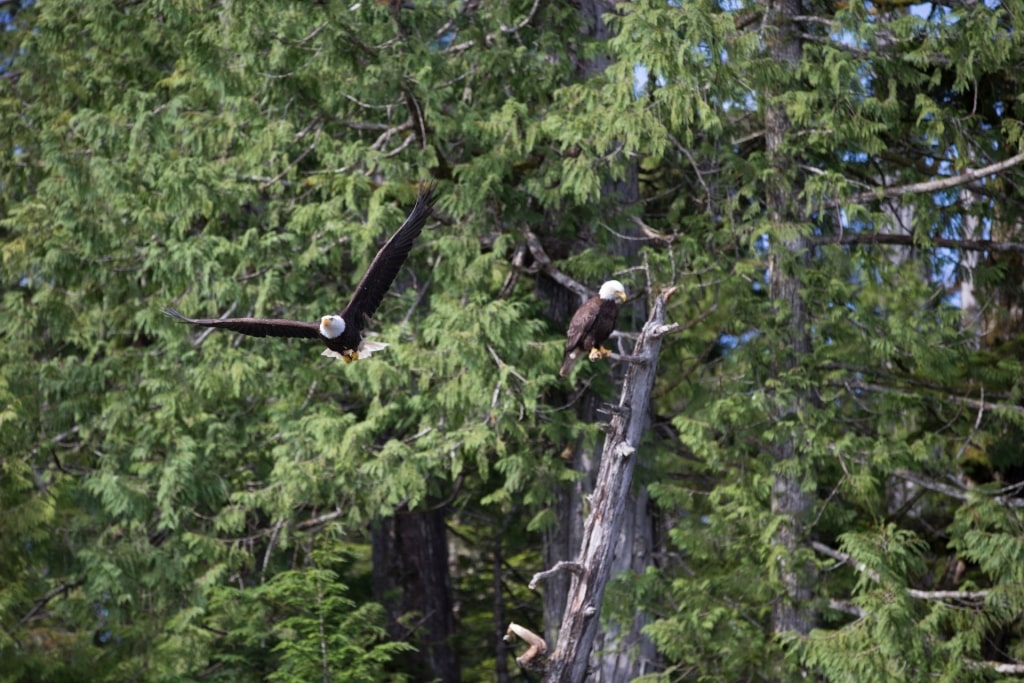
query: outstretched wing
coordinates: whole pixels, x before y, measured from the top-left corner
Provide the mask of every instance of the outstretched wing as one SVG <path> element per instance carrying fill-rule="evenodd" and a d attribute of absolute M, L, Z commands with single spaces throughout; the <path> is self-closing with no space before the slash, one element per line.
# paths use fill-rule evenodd
<path fill-rule="evenodd" d="M 595 323 L 599 312 L 601 301 L 596 295 L 583 303 L 573 316 L 570 323 L 567 334 L 566 349 L 568 351 L 575 348 L 579 345 Z"/>
<path fill-rule="evenodd" d="M 182 322 L 197 326 L 220 328 L 255 337 L 276 337 L 320 339 L 319 324 L 281 319 L 249 318 L 228 318 L 196 319 L 187 317 L 172 309 L 165 308 L 164 313 Z"/>
<path fill-rule="evenodd" d="M 416 203 L 407 219 L 378 252 L 360 281 L 352 298 L 341 314 L 348 324 L 354 326 L 357 330 L 361 330 L 366 320 L 374 314 L 408 256 L 415 240 L 421 232 L 431 213 L 435 201 L 434 186 L 422 186 Z"/>

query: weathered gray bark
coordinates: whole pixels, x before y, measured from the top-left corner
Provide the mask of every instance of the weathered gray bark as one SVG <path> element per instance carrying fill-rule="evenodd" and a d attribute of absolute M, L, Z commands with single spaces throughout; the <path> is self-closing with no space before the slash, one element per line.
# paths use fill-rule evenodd
<path fill-rule="evenodd" d="M 803 468 L 799 466 L 798 433 L 793 433 L 772 448 L 776 464 L 771 494 L 771 511 L 782 518 L 773 542 L 781 548 L 779 573 L 784 595 L 773 605 L 772 625 L 774 633 L 795 632 L 805 636 L 815 624 L 811 601 L 814 572 L 812 563 L 796 559 L 807 540 L 807 526 L 814 501 Z M 770 279 L 772 304 L 788 314 L 788 328 L 783 337 L 789 346 L 778 350 L 774 375 L 780 376 L 797 367 L 811 352 L 809 313 L 800 292 L 799 267 L 808 257 L 808 240 L 800 236 L 773 245 L 774 251 Z M 787 186 L 783 180 L 794 162 L 784 145 L 791 125 L 783 106 L 770 97 L 765 114 L 766 150 L 775 169 L 766 197 L 771 222 L 778 227 L 802 223 L 789 198 L 799 195 L 797 189 Z M 793 19 L 801 12 L 800 0 L 782 0 L 766 4 L 767 43 L 770 56 L 776 63 L 788 65 L 791 73 L 796 73 L 801 55 L 801 45 Z M 776 420 L 789 420 L 800 413 L 807 398 L 798 396 L 787 404 L 778 404 Z"/>
<path fill-rule="evenodd" d="M 555 491 L 552 506 L 557 522 L 545 530 L 543 541 L 543 559 L 546 567 L 553 567 L 559 563 L 572 559 L 582 543 L 585 512 L 584 501 L 593 489 L 596 474 L 595 455 L 581 443 L 573 447 L 572 468 L 583 475 L 570 486 L 562 487 Z M 566 572 L 551 576 L 546 582 L 543 595 L 545 622 L 545 640 L 550 643 L 555 642 L 562 621 L 570 587 L 570 577 Z M 596 397 L 589 395 L 584 397 L 585 405 L 581 407 L 582 419 L 594 419 L 595 413 L 591 404 L 596 402 Z"/>
<path fill-rule="evenodd" d="M 630 494 L 639 443 L 648 421 L 648 405 L 656 374 L 656 367 L 662 336 L 675 326 L 664 326 L 665 296 L 659 296 L 636 344 L 633 361 L 626 373 L 618 409 L 611 419 L 604 445 L 596 485 L 590 500 L 590 513 L 584 522 L 582 545 L 576 559 L 571 565 L 571 582 L 556 645 L 549 658 L 544 681 L 561 682 L 583 681 L 587 673 L 591 652 L 599 626 L 599 615 L 605 588 L 612 574 L 616 550 L 628 518 L 635 509 L 636 498 Z M 631 555 L 629 546 L 624 549 Z"/>
<path fill-rule="evenodd" d="M 653 642 L 641 633 L 641 629 L 651 620 L 650 614 L 638 610 L 630 622 L 621 624 L 610 620 L 605 622 L 596 636 L 591 664 L 591 679 L 595 683 L 613 683 L 630 680 L 658 669 L 659 658 Z M 615 543 L 616 552 L 612 561 L 611 577 L 630 570 L 641 573 L 651 564 L 652 559 L 656 520 L 650 512 L 650 499 L 646 489 L 641 487 L 633 489 L 625 507 L 622 528 Z"/>
<path fill-rule="evenodd" d="M 594 487 L 601 455 L 600 449 L 580 441 L 572 451 L 572 468 L 583 475 L 573 485 L 558 492 L 552 505 L 558 522 L 544 534 L 544 564 L 550 567 L 574 557 L 581 544 L 588 496 Z M 640 635 L 640 630 L 647 622 L 647 616 L 639 613 L 629 625 L 609 624 L 607 632 L 598 634 L 591 664 L 593 683 L 614 683 L 634 678 L 649 669 L 648 663 L 657 656 L 651 641 Z M 576 51 L 575 71 L 577 80 L 584 81 L 602 73 L 612 63 L 609 55 L 598 53 L 583 57 L 582 44 L 605 41 L 612 37 L 613 31 L 604 20 L 604 15 L 616 10 L 612 0 L 577 0 L 575 4 L 580 22 L 580 49 Z M 643 569 L 648 564 L 654 537 L 654 523 L 645 494 L 630 500 L 631 509 L 627 513 L 629 530 L 617 543 L 622 552 L 617 557 L 614 572 Z M 548 642 L 554 642 L 562 623 L 570 584 L 569 575 L 562 573 L 549 578 L 544 591 L 545 633 Z M 632 205 L 640 199 L 636 164 L 632 162 L 621 180 L 606 182 L 601 189 L 604 197 L 614 197 L 624 206 Z M 548 290 L 543 298 L 561 304 L 561 310 L 552 307 L 553 319 L 567 321 L 580 302 L 574 294 L 558 284 L 562 299 Z M 619 329 L 635 329 L 631 323 L 643 320 L 645 313 L 642 299 L 620 310 Z M 600 398 L 588 391 L 578 402 L 577 416 L 582 421 L 595 422 Z M 621 240 L 614 245 L 616 253 L 635 263 L 639 241 Z M 593 245 L 593 236 L 581 229 L 575 244 L 565 254 Z M 626 234 L 635 230 L 629 226 L 620 228 Z M 567 307 L 564 297 L 567 293 L 572 299 Z"/>

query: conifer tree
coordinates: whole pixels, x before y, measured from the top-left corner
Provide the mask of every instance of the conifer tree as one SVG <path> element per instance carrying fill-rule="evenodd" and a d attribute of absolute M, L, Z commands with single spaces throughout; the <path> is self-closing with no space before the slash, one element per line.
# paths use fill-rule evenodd
<path fill-rule="evenodd" d="M 964 327 L 955 296 L 960 277 L 1003 278 L 991 266 L 1019 250 L 1016 192 L 994 193 L 1020 177 L 1020 106 L 1008 68 L 1019 40 L 1010 7 L 928 7 L 927 15 L 895 6 L 732 8 L 692 2 L 677 8 L 635 3 L 622 12 L 618 57 L 650 67 L 649 99 L 636 105 L 670 141 L 647 162 L 663 185 L 691 192 L 665 191 L 667 222 L 653 212 L 642 220 L 693 259 L 693 318 L 704 320 L 689 351 L 676 347 L 692 381 L 667 391 L 659 407 L 692 455 L 650 488 L 658 504 L 676 513 L 669 532 L 680 561 L 636 580 L 629 595 L 658 605 L 667 594 L 677 599 L 678 614 L 665 616 L 647 629 L 674 670 L 696 679 L 801 678 L 813 673 L 828 680 L 983 679 L 1020 670 L 1014 626 L 1020 619 L 1011 528 L 1018 519 L 1014 474 L 991 466 L 989 444 L 1000 443 L 1001 463 L 1019 462 L 1024 453 L 999 436 L 1017 433 L 1020 358 L 1010 349 L 975 355 L 977 326 Z M 981 452 L 990 487 L 965 478 Z M 978 239 L 977 225 L 998 225 L 998 239 Z M 985 195 L 983 201 L 962 201 L 967 189 Z M 976 547 L 983 538 L 1002 547 Z"/>
<path fill-rule="evenodd" d="M 591 671 L 627 670 L 659 680 L 989 680 L 1023 671 L 1020 517 L 1022 415 L 1019 290 L 1021 171 L 1020 3 L 651 3 L 340 3 L 28 0 L 0 3 L 0 118 L 6 150 L 0 162 L 0 532 L 9 551 L 0 560 L 0 658 L 3 680 L 388 680 L 513 678 L 515 648 L 499 639 L 510 621 L 555 633 L 563 607 L 527 589 L 528 578 L 570 547 L 587 507 L 587 473 L 574 455 L 599 450 L 601 403 L 615 397 L 623 364 L 584 364 L 571 384 L 556 377 L 566 323 L 580 291 L 616 274 L 642 302 L 665 286 L 682 285 L 665 314 L 682 329 L 665 341 L 636 472 L 637 500 L 649 497 L 649 544 L 607 588 Z M 370 327 L 392 346 L 365 363 L 328 363 L 309 345 L 186 330 L 160 313 L 167 304 L 194 315 L 270 315 L 313 320 L 338 308 L 427 178 L 439 182 L 439 209 Z M 617 349 L 625 356 L 645 314 L 641 303 L 623 315 Z M 411 578 L 429 560 L 429 587 Z"/>

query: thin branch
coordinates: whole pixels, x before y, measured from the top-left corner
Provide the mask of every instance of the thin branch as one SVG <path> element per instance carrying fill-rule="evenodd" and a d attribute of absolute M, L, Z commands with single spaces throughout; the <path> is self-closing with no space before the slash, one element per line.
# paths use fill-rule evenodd
<path fill-rule="evenodd" d="M 71 590 L 84 584 L 85 579 L 83 578 L 67 583 L 63 583 L 50 591 L 40 598 L 36 600 L 29 612 L 18 621 L 23 625 L 30 621 L 51 601 L 59 595 L 66 594 Z"/>
<path fill-rule="evenodd" d="M 988 590 L 969 591 L 941 590 L 930 591 L 926 590 L 908 588 L 907 593 L 912 597 L 927 600 L 951 600 L 973 602 L 979 602 L 984 600 L 989 594 Z"/>
<path fill-rule="evenodd" d="M 527 379 L 523 377 L 520 373 L 516 372 L 514 368 L 501 359 L 497 353 L 490 344 L 486 344 L 486 347 L 495 363 L 499 369 L 505 368 L 513 376 L 521 381 L 524 385 L 528 383 Z"/>
<path fill-rule="evenodd" d="M 907 470 L 900 469 L 894 471 L 893 475 L 903 480 L 908 481 L 928 490 L 945 495 L 958 500 L 966 501 L 970 499 L 970 490 L 957 486 L 938 481 Z M 1024 499 L 1000 495 L 990 497 L 993 502 L 1004 507 L 1013 508 L 1024 508 Z M 979 495 L 985 495 L 981 492 L 973 491 Z"/>
<path fill-rule="evenodd" d="M 297 413 L 301 415 L 304 414 L 315 393 L 319 381 L 315 378 L 311 383 L 304 400 Z"/>
<path fill-rule="evenodd" d="M 422 303 L 426 296 L 436 271 L 443 258 L 443 254 L 438 254 L 431 267 L 431 271 L 423 285 L 419 289 L 414 301 L 401 320 L 401 325 L 405 325 L 409 322 L 414 312 Z"/>
<path fill-rule="evenodd" d="M 1008 411 L 1024 416 L 1024 406 L 1005 403 L 995 403 L 947 393 L 938 398 L 943 400 L 977 409 L 983 409 L 989 411 Z M 873 392 L 896 394 L 920 398 L 921 395 L 899 387 L 880 385 L 860 380 L 850 380 L 843 385 L 846 386 Z"/>
<path fill-rule="evenodd" d="M 859 618 L 863 617 L 863 610 L 857 605 L 849 601 L 831 598 L 829 601 L 828 605 L 831 609 L 848 614 Z"/>
<path fill-rule="evenodd" d="M 849 565 L 859 572 L 863 572 L 875 582 L 879 582 L 880 578 L 879 574 L 862 563 L 856 560 L 850 555 L 841 551 L 837 550 L 817 541 L 812 541 L 811 545 L 814 550 L 835 560 L 841 563 Z"/>
<path fill-rule="evenodd" d="M 668 134 L 669 141 L 675 146 L 677 150 L 687 158 L 691 165 L 698 181 L 704 190 L 709 206 L 712 201 L 712 194 L 695 159 L 690 151 L 685 147 L 681 143 L 674 135 Z"/>
<path fill-rule="evenodd" d="M 76 425 L 71 428 L 49 439 L 49 443 L 52 445 L 57 445 L 64 441 L 65 438 L 79 432 L 81 428 L 81 425 Z M 39 453 L 41 446 L 36 446 L 30 450 L 30 456 L 34 456 Z M 66 473 L 71 474 L 61 466 L 59 460 L 57 463 L 58 469 Z"/>
<path fill-rule="evenodd" d="M 296 529 L 306 529 L 312 527 L 319 526 L 335 520 L 342 516 L 343 511 L 339 509 L 335 509 L 334 511 L 296 523 Z"/>
<path fill-rule="evenodd" d="M 838 244 L 869 244 L 892 245 L 915 247 L 923 247 L 925 241 L 933 246 L 969 251 L 1006 252 L 1024 253 L 1024 243 L 992 240 L 954 239 L 930 236 L 922 238 L 905 234 L 890 234 L 874 232 L 845 232 L 837 237 L 828 236 L 811 237 L 810 242 L 815 245 Z"/>
<path fill-rule="evenodd" d="M 274 525 L 265 553 L 260 577 L 261 583 L 264 581 L 266 572 L 269 565 L 270 557 L 277 540 L 280 531 L 286 521 L 282 518 Z"/>
<path fill-rule="evenodd" d="M 629 216 L 633 223 L 640 229 L 644 236 L 644 239 L 656 241 L 664 245 L 670 245 L 675 240 L 675 236 L 662 233 L 644 222 L 639 216 Z M 629 237 L 628 239 L 641 239 L 637 238 Z"/>
<path fill-rule="evenodd" d="M 525 28 L 534 18 L 538 10 L 540 4 L 540 0 L 534 0 L 533 4 L 528 15 L 517 24 L 511 27 L 507 27 L 503 23 L 500 28 L 502 32 L 509 33 L 516 33 L 523 28 Z"/>
<path fill-rule="evenodd" d="M 416 133 L 410 133 L 399 146 L 383 155 L 383 158 L 392 158 L 400 153 L 419 137 Z"/>
<path fill-rule="evenodd" d="M 383 109 L 388 110 L 389 115 L 392 107 L 397 106 L 394 104 L 377 104 L 379 105 L 365 103 L 354 97 L 346 93 L 341 93 L 341 95 L 361 108 L 370 109 Z"/>
<path fill-rule="evenodd" d="M 1009 674 L 1024 674 L 1024 663 L 1012 663 L 989 661 L 979 661 L 967 660 L 967 664 L 972 668 L 983 668 L 990 669 L 998 673 Z"/>
<path fill-rule="evenodd" d="M 730 146 L 740 146 L 757 139 L 763 138 L 765 135 L 765 130 L 758 130 L 741 137 L 732 139 L 730 142 Z"/>
<path fill-rule="evenodd" d="M 583 567 L 581 563 L 573 561 L 563 561 L 558 562 L 555 566 L 547 570 L 536 573 L 531 580 L 528 586 L 531 590 L 536 590 L 538 584 L 554 575 L 563 571 L 568 571 L 577 575 L 583 572 Z"/>
<path fill-rule="evenodd" d="M 316 582 L 316 611 L 318 622 L 322 677 L 323 683 L 330 683 L 331 678 L 330 671 L 330 660 L 328 652 L 328 638 L 326 634 L 325 617 L 327 610 L 324 606 L 322 582 L 319 575 L 317 575 Z"/>
<path fill-rule="evenodd" d="M 834 200 L 827 206 L 832 207 L 875 201 L 882 199 L 894 198 L 909 194 L 921 194 L 940 191 L 967 184 L 984 177 L 992 175 L 1024 163 L 1024 151 L 997 163 L 975 169 L 966 169 L 954 176 L 904 185 L 882 188 L 850 196 L 843 199 Z"/>
<path fill-rule="evenodd" d="M 298 46 L 304 45 L 312 40 L 331 23 L 327 21 L 324 21 L 305 37 L 297 41 L 287 41 L 283 39 L 279 39 L 281 42 Z"/>
<path fill-rule="evenodd" d="M 527 245 L 540 270 L 545 273 L 557 282 L 578 295 L 584 300 L 590 297 L 592 293 L 587 287 L 563 273 L 554 266 L 535 233 L 527 228 L 524 231 Z"/>
<path fill-rule="evenodd" d="M 953 459 L 954 462 L 959 462 L 961 458 L 979 430 L 981 425 L 984 413 L 984 387 L 981 387 L 980 396 L 982 403 L 978 408 L 976 419 L 971 432 L 964 440 L 959 450 Z"/>
<path fill-rule="evenodd" d="M 983 601 L 989 594 L 989 590 L 969 591 L 931 591 L 912 588 L 907 588 L 906 591 L 909 596 L 919 599 L 930 600 L 952 600 L 973 602 Z M 811 545 L 814 550 L 820 553 L 852 567 L 857 571 L 865 574 L 873 581 L 877 583 L 881 582 L 878 572 L 868 567 L 863 563 L 858 561 L 849 554 L 835 549 L 816 541 L 812 541 Z"/>
<path fill-rule="evenodd" d="M 342 120 L 338 122 L 344 126 L 353 130 L 370 131 L 385 131 L 391 128 L 390 124 L 369 122 L 363 122 L 346 120 Z"/>

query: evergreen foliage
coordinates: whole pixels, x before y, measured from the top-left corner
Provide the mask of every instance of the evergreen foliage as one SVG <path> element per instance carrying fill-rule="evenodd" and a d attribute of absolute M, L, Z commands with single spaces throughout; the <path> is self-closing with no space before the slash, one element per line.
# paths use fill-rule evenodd
<path fill-rule="evenodd" d="M 656 503 L 653 566 L 617 577 L 601 614 L 605 624 L 628 624 L 640 613 L 659 655 L 644 680 L 989 681 L 1024 673 L 1024 606 L 1021 234 L 1022 3 L 805 3 L 783 28 L 801 48 L 796 71 L 769 59 L 765 3 L 360 2 L 49 1 L 0 3 L 0 135 L 0 540 L 0 680 L 393 681 L 428 678 L 416 662 L 431 646 L 415 612 L 392 619 L 371 546 L 382 519 L 443 510 L 457 618 L 451 643 L 466 681 L 516 670 L 501 636 L 509 620 L 543 630 L 541 598 L 524 587 L 542 566 L 544 530 L 573 524 L 552 501 L 587 478 L 562 456 L 601 438 L 574 410 L 587 401 L 613 401 L 615 370 L 582 362 L 571 386 L 556 376 L 568 316 L 531 241 L 535 235 L 557 273 L 593 288 L 614 274 L 645 302 L 651 287 L 680 286 L 668 314 L 683 330 L 665 340 L 638 477 Z M 316 345 L 195 332 L 161 314 L 166 304 L 193 315 L 261 315 L 313 320 L 342 306 L 380 244 L 401 221 L 425 179 L 438 181 L 439 208 L 370 326 L 391 345 L 382 355 L 347 365 L 322 358 Z M 783 575 L 793 566 L 813 568 L 810 633 L 776 632 L 772 609 L 789 598 Z M 775 484 L 800 482 L 814 503 L 795 553 L 779 544 L 777 530 L 793 521 L 772 508 Z M 794 278 L 809 319 L 799 331 L 770 288 L 772 271 Z M 766 146 L 766 111 L 784 110 L 788 124 L 774 158 Z M 587 7 L 604 11 L 611 38 L 587 34 Z M 787 219 L 772 220 L 766 196 L 782 188 Z M 621 315 L 625 355 L 636 315 Z M 793 333 L 808 335 L 809 352 L 792 353 Z M 793 459 L 771 457 L 783 443 L 796 444 Z M 783 249 L 796 238 L 807 240 L 803 254 Z"/>

